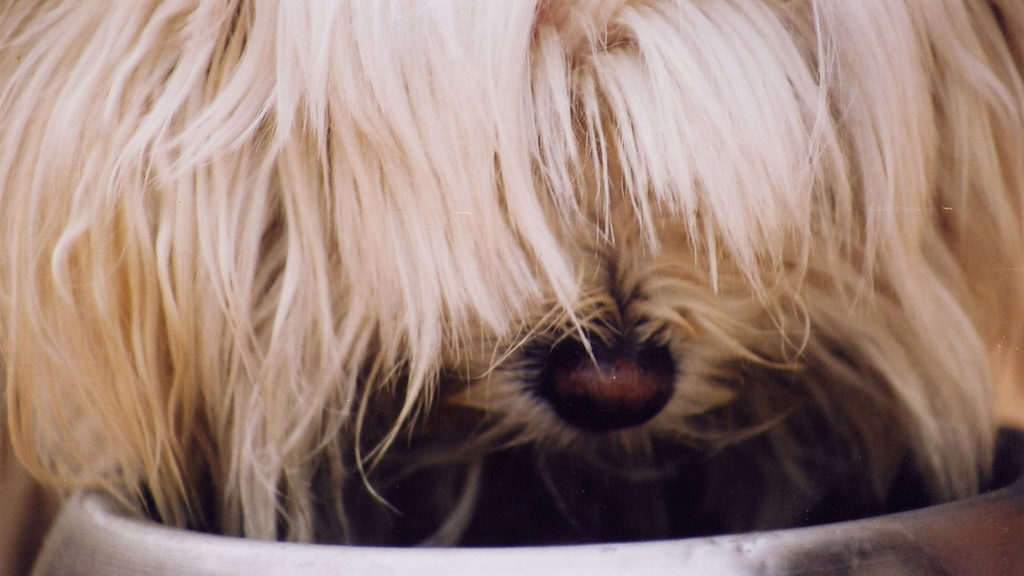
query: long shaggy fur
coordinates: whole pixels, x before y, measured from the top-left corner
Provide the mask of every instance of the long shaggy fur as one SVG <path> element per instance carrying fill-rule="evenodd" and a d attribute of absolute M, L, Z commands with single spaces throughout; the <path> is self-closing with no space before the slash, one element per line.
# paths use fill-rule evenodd
<path fill-rule="evenodd" d="M 6 0 L 0 9 L 0 335 L 7 426 L 16 456 L 42 481 L 64 488 L 101 488 L 169 524 L 259 538 L 380 543 L 484 544 L 659 537 L 792 525 L 886 511 L 909 485 L 927 502 L 967 496 L 983 487 L 990 462 L 999 398 L 1020 397 L 1024 325 L 1024 5 L 1017 0 L 789 1 L 782 0 L 510 2 L 191 0 L 85 2 Z M 568 426 L 533 392 L 546 349 L 568 338 L 590 343 L 617 338 L 657 343 L 670 349 L 678 376 L 666 408 L 644 426 L 597 435 Z"/>

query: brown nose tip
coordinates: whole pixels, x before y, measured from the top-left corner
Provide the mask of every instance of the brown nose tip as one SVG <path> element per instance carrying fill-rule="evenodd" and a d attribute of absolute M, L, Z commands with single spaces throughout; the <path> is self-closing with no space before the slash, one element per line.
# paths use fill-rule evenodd
<path fill-rule="evenodd" d="M 622 345 L 608 346 L 595 339 L 591 340 L 592 358 L 581 341 L 566 339 L 552 347 L 541 372 L 538 391 L 564 421 L 582 429 L 594 431 L 606 431 L 637 426 L 648 421 L 661 411 L 671 395 L 675 376 L 675 366 L 669 349 L 656 345 Z"/>

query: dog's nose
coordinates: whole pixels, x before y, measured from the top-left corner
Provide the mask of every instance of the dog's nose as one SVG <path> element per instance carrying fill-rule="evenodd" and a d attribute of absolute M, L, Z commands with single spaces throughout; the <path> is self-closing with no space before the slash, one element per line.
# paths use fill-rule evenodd
<path fill-rule="evenodd" d="M 582 429 L 593 431 L 606 431 L 637 426 L 648 421 L 661 411 L 671 395 L 675 376 L 675 365 L 669 349 L 659 345 L 617 343 L 610 346 L 591 338 L 591 355 L 579 340 L 565 339 L 551 348 L 541 372 L 538 391 L 564 421 Z"/>

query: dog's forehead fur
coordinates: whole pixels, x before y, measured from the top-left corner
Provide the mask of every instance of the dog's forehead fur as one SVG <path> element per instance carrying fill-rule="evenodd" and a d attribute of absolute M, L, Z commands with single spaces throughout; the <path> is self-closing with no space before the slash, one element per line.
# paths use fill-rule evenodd
<path fill-rule="evenodd" d="M 607 325 L 614 302 L 646 337 L 662 336 L 689 362 L 681 390 L 644 440 L 687 437 L 686 418 L 738 395 L 720 381 L 739 363 L 822 364 L 821 379 L 849 384 L 867 373 L 884 383 L 851 403 L 884 397 L 919 421 L 904 431 L 945 498 L 975 490 L 991 437 L 990 358 L 1017 375 L 1021 358 L 1009 349 L 1024 336 L 1024 237 L 1024 88 L 1020 77 L 1024 50 L 1007 30 L 1024 19 L 1016 0 L 986 3 L 931 0 L 871 2 L 753 1 L 675 2 L 168 2 L 7 2 L 0 13 L 0 328 L 10 424 L 18 452 L 38 473 L 67 483 L 100 484 L 131 499 L 142 485 L 165 521 L 185 525 L 203 514 L 195 486 L 210 479 L 218 488 L 216 522 L 226 532 L 311 540 L 326 500 L 311 489 L 321 477 L 348 479 L 371 448 L 359 435 L 386 390 L 400 394 L 381 443 L 401 442 L 400 425 L 465 391 L 488 392 L 462 399 L 537 442 L 556 425 L 530 427 L 541 408 L 522 396 L 513 357 L 533 336 L 558 337 Z"/>

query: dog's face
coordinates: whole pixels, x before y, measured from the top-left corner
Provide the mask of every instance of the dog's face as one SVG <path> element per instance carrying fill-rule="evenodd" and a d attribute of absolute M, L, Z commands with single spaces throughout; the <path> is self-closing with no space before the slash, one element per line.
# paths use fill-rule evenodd
<path fill-rule="evenodd" d="M 0 273 L 10 423 L 20 453 L 38 473 L 109 489 L 171 523 L 252 536 L 383 544 L 512 544 L 657 538 L 794 525 L 866 515 L 974 493 L 984 482 L 993 433 L 990 359 L 1024 332 L 1024 306 L 1011 296 L 1024 277 L 1021 48 L 1007 34 L 1022 15 L 1011 1 L 957 5 L 938 15 L 928 0 L 846 5 L 746 1 L 421 4 L 409 8 L 353 1 L 320 10 L 289 4 L 273 14 L 254 4 L 124 3 L 113 8 L 12 5 L 0 23 L 0 111 L 11 126 L 0 140 L 0 213 L 8 225 Z M 108 43 L 90 33 L 109 26 Z"/>

